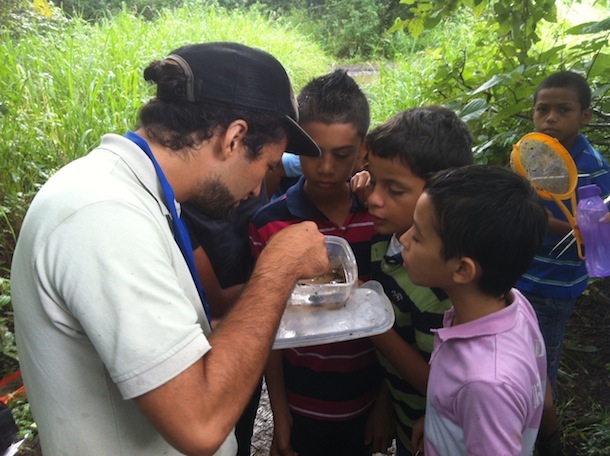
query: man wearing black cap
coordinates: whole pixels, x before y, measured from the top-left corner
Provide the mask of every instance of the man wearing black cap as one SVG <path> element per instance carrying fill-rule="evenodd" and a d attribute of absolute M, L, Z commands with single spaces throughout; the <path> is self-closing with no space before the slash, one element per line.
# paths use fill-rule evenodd
<path fill-rule="evenodd" d="M 241 298 L 212 333 L 205 298 L 194 268 L 189 237 L 179 216 L 181 202 L 194 202 L 205 215 L 221 216 L 247 198 L 258 194 L 265 171 L 278 165 L 284 150 L 307 155 L 319 155 L 319 148 L 298 126 L 298 111 L 290 82 L 281 64 L 267 53 L 234 43 L 209 43 L 181 47 L 145 69 L 145 79 L 157 83 L 157 96 L 140 110 L 140 127 L 124 136 L 104 135 L 100 147 L 57 172 L 39 191 L 26 215 L 14 254 L 11 281 L 18 349 L 28 397 L 38 426 L 43 454 L 93 455 L 234 454 L 236 449 L 232 429 L 260 377 L 288 296 L 298 278 L 320 275 L 329 266 L 322 237 L 313 223 L 303 223 L 279 232 L 264 251 Z"/>

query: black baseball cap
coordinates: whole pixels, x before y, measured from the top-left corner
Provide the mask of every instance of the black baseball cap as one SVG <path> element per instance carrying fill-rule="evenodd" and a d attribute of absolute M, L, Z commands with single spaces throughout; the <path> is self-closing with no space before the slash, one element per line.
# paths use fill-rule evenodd
<path fill-rule="evenodd" d="M 157 86 L 157 98 L 168 100 L 182 100 L 192 102 L 204 102 L 246 110 L 280 116 L 288 120 L 289 132 L 287 151 L 299 155 L 319 157 L 321 153 L 319 147 L 313 140 L 298 124 L 299 117 L 297 101 L 288 76 L 284 68 L 278 60 L 267 52 L 237 43 L 227 42 L 211 42 L 183 46 L 171 52 L 166 58 L 180 66 L 187 78 L 186 86 Z"/>

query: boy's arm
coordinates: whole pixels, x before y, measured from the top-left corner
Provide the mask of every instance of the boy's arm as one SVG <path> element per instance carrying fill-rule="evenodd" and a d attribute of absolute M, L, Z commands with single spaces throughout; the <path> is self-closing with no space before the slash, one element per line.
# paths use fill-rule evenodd
<path fill-rule="evenodd" d="M 238 298 L 246 284 L 239 284 L 223 289 L 220 285 L 218 279 L 208 256 L 203 248 L 200 246 L 193 251 L 195 264 L 200 280 L 209 302 L 211 312 L 214 319 L 222 318 L 231 306 Z"/>
<path fill-rule="evenodd" d="M 552 235 L 563 236 L 567 234 L 572 228 L 568 222 L 564 220 L 557 219 L 551 212 L 547 210 L 548 218 L 547 233 Z"/>
<path fill-rule="evenodd" d="M 384 333 L 370 338 L 374 344 L 394 367 L 401 377 L 403 378 L 415 388 L 424 396 L 426 392 L 429 373 L 429 365 L 420 353 L 403 339 L 394 329 L 391 329 Z"/>
<path fill-rule="evenodd" d="M 365 444 L 369 445 L 372 454 L 379 452 L 386 454 L 396 433 L 395 418 L 390 396 L 386 382 L 382 380 L 379 391 L 372 410 L 367 419 L 365 434 Z"/>
<path fill-rule="evenodd" d="M 425 415 L 415 421 L 412 430 L 411 443 L 414 450 L 416 450 L 415 456 L 420 454 L 424 454 L 424 443 L 425 421 Z"/>
<path fill-rule="evenodd" d="M 292 427 L 292 418 L 288 406 L 285 387 L 283 371 L 283 356 L 281 350 L 273 350 L 270 355 L 265 370 L 265 380 L 267 387 L 273 415 L 274 429 L 273 439 L 270 456 L 291 456 L 296 454 L 292 449 L 290 445 L 290 439 Z"/>
<path fill-rule="evenodd" d="M 493 383 L 480 381 L 468 384 L 461 388 L 455 399 L 454 406 L 457 413 L 458 425 L 462 428 L 465 447 L 468 455 L 511 454 L 521 454 L 523 445 L 533 446 L 537 434 L 538 422 L 534 425 L 526 421 L 532 417 L 531 411 L 532 405 L 531 391 L 526 393 L 531 397 L 526 397 L 515 389 L 503 383 Z"/>

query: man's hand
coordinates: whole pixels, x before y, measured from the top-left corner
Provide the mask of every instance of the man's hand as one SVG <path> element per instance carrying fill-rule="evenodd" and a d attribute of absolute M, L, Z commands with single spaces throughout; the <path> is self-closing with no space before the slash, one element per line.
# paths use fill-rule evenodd
<path fill-rule="evenodd" d="M 313 278 L 324 274 L 329 269 L 328 255 L 324 243 L 324 235 L 319 232 L 317 226 L 314 222 L 307 221 L 286 227 L 272 236 L 257 260 L 257 271 L 263 273 L 269 273 L 268 268 L 272 270 L 272 275 L 278 275 L 287 276 L 295 282 L 301 278 Z"/>

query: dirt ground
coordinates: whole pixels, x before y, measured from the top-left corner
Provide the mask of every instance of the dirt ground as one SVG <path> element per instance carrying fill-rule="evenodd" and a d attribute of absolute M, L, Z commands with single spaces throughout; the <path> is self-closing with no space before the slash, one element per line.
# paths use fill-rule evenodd
<path fill-rule="evenodd" d="M 608 415 L 610 408 L 610 278 L 603 278 L 591 284 L 587 293 L 581 297 L 568 326 L 557 387 L 558 408 L 564 431 L 564 447 L 566 455 L 583 454 L 581 444 L 591 438 L 588 426 L 598 423 L 601 418 Z M 595 454 L 610 455 L 610 444 L 608 440 L 605 447 L 599 448 Z M 609 433 L 605 440 L 610 439 Z"/>
<path fill-rule="evenodd" d="M 273 435 L 273 419 L 266 387 L 263 381 L 263 387 L 256 417 L 251 445 L 251 456 L 265 456 L 269 455 L 269 451 Z"/>

